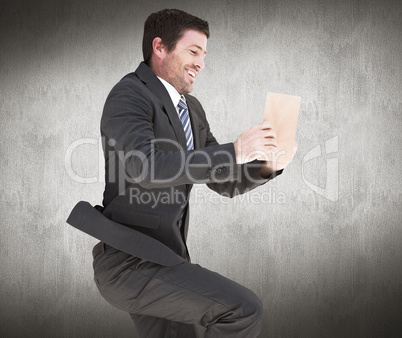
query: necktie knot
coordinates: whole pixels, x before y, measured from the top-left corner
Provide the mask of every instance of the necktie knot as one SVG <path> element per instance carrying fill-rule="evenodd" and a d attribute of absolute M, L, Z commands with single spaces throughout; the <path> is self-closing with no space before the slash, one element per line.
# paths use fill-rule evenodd
<path fill-rule="evenodd" d="M 188 109 L 185 101 L 183 96 L 182 95 L 178 104 L 179 109 Z"/>

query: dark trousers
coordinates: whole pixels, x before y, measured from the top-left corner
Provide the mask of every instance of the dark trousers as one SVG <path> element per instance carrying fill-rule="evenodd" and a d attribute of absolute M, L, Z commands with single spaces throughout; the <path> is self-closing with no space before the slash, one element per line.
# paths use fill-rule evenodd
<path fill-rule="evenodd" d="M 93 250 L 93 265 L 96 284 L 102 296 L 112 305 L 130 314 L 134 322 L 140 337 L 154 338 L 169 337 L 182 337 L 186 338 L 197 337 L 195 325 L 201 325 L 206 328 L 205 337 L 257 337 L 260 331 L 263 311 L 262 303 L 252 291 L 216 273 L 203 268 L 197 264 L 192 264 L 187 262 L 171 267 L 163 266 L 129 255 L 103 243 L 98 243 Z"/>

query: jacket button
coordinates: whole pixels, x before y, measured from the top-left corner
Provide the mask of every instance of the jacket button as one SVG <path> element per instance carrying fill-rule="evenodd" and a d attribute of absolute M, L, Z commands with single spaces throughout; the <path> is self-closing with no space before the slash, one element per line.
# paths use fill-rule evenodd
<path fill-rule="evenodd" d="M 218 174 L 222 173 L 223 169 L 222 171 L 222 168 L 218 168 L 217 171 Z"/>

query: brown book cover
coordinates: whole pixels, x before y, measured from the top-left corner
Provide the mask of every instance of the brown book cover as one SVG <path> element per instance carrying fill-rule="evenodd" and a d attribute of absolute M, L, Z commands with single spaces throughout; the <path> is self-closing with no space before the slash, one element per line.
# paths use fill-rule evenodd
<path fill-rule="evenodd" d="M 284 167 L 291 162 L 295 145 L 295 139 L 298 115 L 300 106 L 301 97 L 289 95 L 267 92 L 264 116 L 264 120 L 270 121 L 277 135 L 277 152 L 268 155 L 268 159 L 277 163 L 280 167 Z"/>

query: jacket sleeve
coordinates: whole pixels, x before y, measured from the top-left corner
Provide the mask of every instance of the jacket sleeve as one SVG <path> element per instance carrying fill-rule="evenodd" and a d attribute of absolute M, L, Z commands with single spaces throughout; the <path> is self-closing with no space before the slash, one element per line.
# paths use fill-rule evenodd
<path fill-rule="evenodd" d="M 271 180 L 282 173 L 283 169 L 272 173 L 269 177 L 262 178 L 259 173 L 259 167 L 265 162 L 261 161 L 255 160 L 251 162 L 241 165 L 235 164 L 236 168 L 237 176 L 236 180 L 228 180 L 220 182 L 208 183 L 207 186 L 214 191 L 220 194 L 231 198 L 237 195 L 245 193 Z M 207 120 L 205 119 L 207 130 L 207 137 L 206 146 L 208 147 L 217 145 L 218 143 L 210 130 Z"/>
<path fill-rule="evenodd" d="M 112 149 L 113 155 L 105 154 L 106 158 L 113 156 L 117 156 L 120 163 L 123 163 L 126 179 L 138 184 L 145 188 L 158 188 L 197 183 L 212 183 L 217 180 L 221 182 L 237 180 L 239 174 L 237 166 L 233 165 L 235 160 L 235 155 L 233 143 L 221 144 L 209 142 L 208 146 L 197 150 L 188 151 L 181 148 L 177 144 L 177 150 L 171 150 L 161 149 L 154 134 L 153 119 L 155 112 L 162 109 L 153 95 L 141 82 L 128 78 L 123 78 L 112 90 L 106 100 L 101 121 L 101 132 L 107 143 L 107 148 Z"/>

